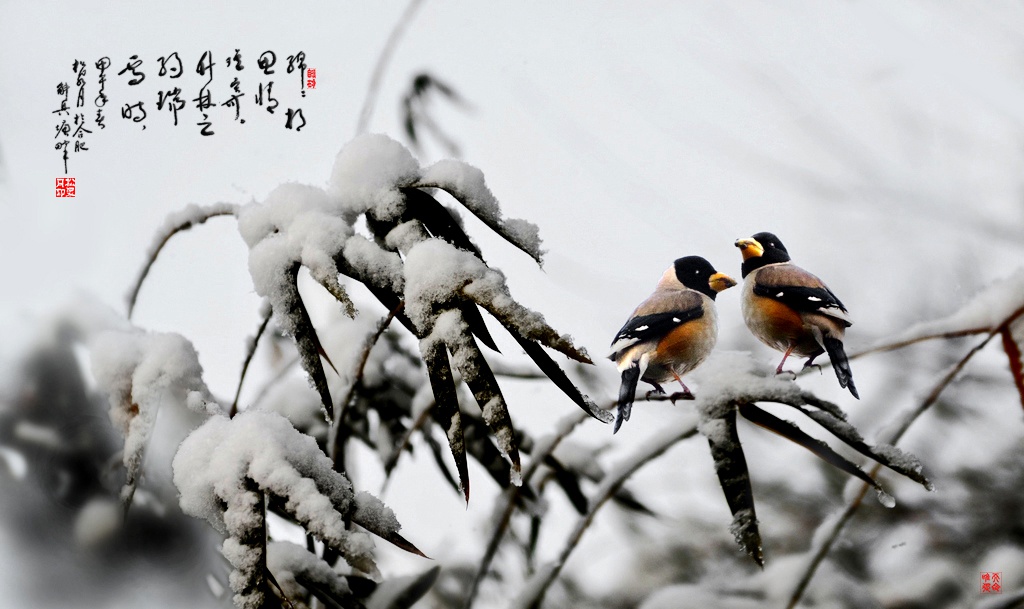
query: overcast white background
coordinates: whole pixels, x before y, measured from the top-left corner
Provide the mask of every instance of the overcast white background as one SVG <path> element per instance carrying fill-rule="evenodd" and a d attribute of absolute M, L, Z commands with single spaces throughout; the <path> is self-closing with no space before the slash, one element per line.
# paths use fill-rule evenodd
<path fill-rule="evenodd" d="M 1021 266 L 1024 219 L 1024 6 L 1016 2 L 806 2 L 477 3 L 427 0 L 415 14 L 384 76 L 370 130 L 401 139 L 398 103 L 414 74 L 426 70 L 455 89 L 468 103 L 460 109 L 438 99 L 434 119 L 461 147 L 462 159 L 482 169 L 505 214 L 536 222 L 548 253 L 544 269 L 472 220 L 466 224 L 490 263 L 506 271 L 513 294 L 597 355 L 675 257 L 698 253 L 738 279 L 740 259 L 732 241 L 765 229 L 778 233 L 797 262 L 827 280 L 855 318 L 847 346 L 856 351 L 914 321 L 948 314 L 978 289 Z M 0 6 L 0 349 L 2 376 L 48 316 L 86 292 L 119 310 L 156 229 L 167 215 L 191 203 L 250 202 L 290 180 L 324 187 L 338 149 L 353 136 L 374 63 L 406 3 L 332 2 L 254 3 L 2 2 Z M 232 219 L 219 218 L 176 238 L 156 263 L 138 301 L 134 322 L 148 329 L 180 332 L 194 342 L 214 393 L 232 396 L 246 339 L 260 323 L 243 245 Z M 481 545 L 465 539 L 484 530 L 493 491 L 479 471 L 468 511 L 425 462 L 406 464 L 385 497 L 405 525 L 404 534 L 432 556 L 479 553 Z M 201 138 L 191 102 L 175 127 L 155 107 L 157 58 L 177 50 L 187 68 L 181 84 L 190 100 L 202 84 L 193 66 L 205 49 L 217 58 L 212 92 L 221 102 L 229 86 L 224 59 L 238 49 L 243 53 L 244 126 L 222 107 L 211 113 L 216 136 Z M 96 87 L 94 61 L 109 56 L 107 129 L 93 129 L 87 153 L 71 154 L 69 175 L 78 179 L 75 199 L 54 198 L 54 178 L 63 176 L 62 161 L 53 149 L 58 81 L 74 85 L 73 60 L 86 60 L 88 118 Z M 721 516 L 721 535 L 727 536 L 728 512 L 719 494 L 697 500 L 686 485 L 717 485 L 705 446 L 664 456 L 671 466 L 645 472 L 651 504 L 665 514 L 704 509 Z M 296 76 L 279 74 L 274 86 L 283 106 L 300 102 L 308 125 L 297 134 L 250 102 L 259 81 L 255 60 L 267 48 L 283 57 L 301 49 L 317 75 L 317 87 L 299 99 Z M 854 363 L 861 403 L 837 387 L 830 371 L 800 381 L 851 411 L 859 425 L 885 420 L 891 407 L 873 384 L 886 360 Z M 525 386 L 510 407 L 516 426 L 541 434 L 576 406 Z M 742 326 L 737 289 L 720 295 L 721 345 L 775 363 L 778 355 L 753 341 Z M 584 436 L 627 448 L 643 442 L 674 407 L 642 404 L 619 436 L 593 423 Z M 1013 422 L 1003 441 L 1020 441 L 1020 404 L 992 403 L 992 420 Z M 146 79 L 135 94 L 116 73 L 134 53 L 144 60 Z M 146 99 L 147 130 L 119 118 L 121 104 Z M 959 459 L 984 459 L 975 443 L 950 441 Z M 429 528 L 411 513 L 426 495 L 435 507 Z M 611 363 L 600 362 L 606 381 L 604 400 L 618 389 Z M 425 165 L 445 155 L 430 139 L 420 158 Z M 439 491 L 401 491 L 425 479 Z M 427 566 L 396 560 L 398 574 Z M 611 576 L 594 581 L 597 587 L 619 585 Z M 754 476 L 771 476 L 770 467 L 756 464 Z M 371 471 L 360 485 L 376 492 Z M 982 360 L 1000 365 L 998 349 Z"/>

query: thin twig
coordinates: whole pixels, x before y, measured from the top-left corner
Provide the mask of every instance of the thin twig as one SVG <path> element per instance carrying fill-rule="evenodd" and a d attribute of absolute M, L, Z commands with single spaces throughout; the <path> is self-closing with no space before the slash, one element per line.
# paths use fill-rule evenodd
<path fill-rule="evenodd" d="M 299 355 L 295 354 L 279 368 L 277 372 L 267 381 L 253 399 L 250 405 L 254 406 L 263 400 L 272 387 L 282 380 L 287 373 L 299 362 Z"/>
<path fill-rule="evenodd" d="M 973 348 L 944 375 L 920 405 L 905 418 L 903 422 L 893 433 L 891 439 L 885 442 L 894 446 L 902 437 L 914 422 L 936 402 L 941 394 L 974 356 L 990 342 L 992 338 L 1024 313 L 1024 306 L 1016 311 L 995 329 L 990 330 L 985 339 Z M 795 608 L 821 563 L 827 555 L 843 529 L 860 506 L 868 490 L 868 485 L 863 485 L 857 496 L 853 499 L 813 557 L 792 595 L 787 609 Z M 876 475 L 880 465 L 872 469 L 872 477 Z"/>
<path fill-rule="evenodd" d="M 531 461 L 523 472 L 521 486 L 510 486 L 504 493 L 507 499 L 504 509 L 496 524 L 495 529 L 486 548 L 464 603 L 464 609 L 471 609 L 480 584 L 487 573 L 502 539 L 507 530 L 523 488 L 527 487 L 541 464 L 576 427 L 590 416 L 584 412 L 576 412 L 565 417 L 557 424 L 554 432 L 538 442 L 531 454 Z"/>
<path fill-rule="evenodd" d="M 220 216 L 235 215 L 237 211 L 237 206 L 219 203 L 210 206 L 204 209 L 200 208 L 202 214 L 182 221 L 172 226 L 168 232 L 150 250 L 147 261 L 141 270 L 130 291 L 127 298 L 127 318 L 130 320 L 142 285 L 155 261 L 162 249 L 174 235 L 195 225 L 204 223 L 211 218 Z"/>
<path fill-rule="evenodd" d="M 514 601 L 511 606 L 520 609 L 536 609 L 542 601 L 547 590 L 559 575 L 566 561 L 593 520 L 597 512 L 619 489 L 626 480 L 641 467 L 659 456 L 675 444 L 697 434 L 697 426 L 690 416 L 686 421 L 670 429 L 649 442 L 645 448 L 621 464 L 615 471 L 604 478 L 590 500 L 587 513 L 581 517 L 576 526 L 567 539 L 564 547 L 557 559 L 541 568 L 525 585 L 523 595 Z"/>
<path fill-rule="evenodd" d="M 243 364 L 235 395 L 228 416 L 232 418 L 237 414 L 238 408 L 238 403 L 243 383 L 249 366 L 254 355 L 260 339 L 268 326 L 269 322 L 272 317 L 272 311 L 268 306 L 266 314 L 253 339 Z"/>
<path fill-rule="evenodd" d="M 401 37 L 414 15 L 422 0 L 411 0 L 389 36 L 375 66 L 361 112 L 357 123 L 356 134 L 360 135 L 366 133 L 374 110 L 382 79 L 388 63 Z"/>
<path fill-rule="evenodd" d="M 371 351 L 397 314 L 404 308 L 404 301 L 401 301 L 380 321 L 374 333 L 369 337 L 365 343 L 352 376 L 352 380 L 346 393 L 338 404 L 337 413 L 332 429 L 332 436 L 330 457 L 336 464 L 343 447 L 343 435 L 340 429 L 344 419 L 344 415 L 348 404 L 352 399 L 357 388 L 361 383 L 365 368 Z"/>

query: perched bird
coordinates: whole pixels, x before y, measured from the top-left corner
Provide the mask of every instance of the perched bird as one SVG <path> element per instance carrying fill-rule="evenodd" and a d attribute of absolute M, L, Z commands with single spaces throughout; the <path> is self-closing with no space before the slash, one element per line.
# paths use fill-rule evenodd
<path fill-rule="evenodd" d="M 714 301 L 718 292 L 736 285 L 735 280 L 715 270 L 707 260 L 697 255 L 679 258 L 664 272 L 653 294 L 638 306 L 611 343 L 609 358 L 617 363 L 621 376 L 618 411 L 613 433 L 617 432 L 623 421 L 629 419 L 635 392 L 639 379 L 649 383 L 660 393 L 664 393 L 660 383 L 676 379 L 686 394 L 691 393 L 680 377 L 702 363 L 710 353 L 717 339 L 717 318 Z"/>
<path fill-rule="evenodd" d="M 853 396 L 859 399 L 843 344 L 845 329 L 853 324 L 843 304 L 827 286 L 816 276 L 791 263 L 789 253 L 778 237 L 771 233 L 761 232 L 750 238 L 740 239 L 734 243 L 741 251 L 743 261 L 741 269 L 744 280 L 742 307 L 745 323 L 756 337 L 769 346 L 785 353 L 776 371 L 781 374 L 783 365 L 790 354 L 808 357 L 803 368 L 809 367 L 817 356 L 827 351 L 841 387 L 847 388 Z"/>

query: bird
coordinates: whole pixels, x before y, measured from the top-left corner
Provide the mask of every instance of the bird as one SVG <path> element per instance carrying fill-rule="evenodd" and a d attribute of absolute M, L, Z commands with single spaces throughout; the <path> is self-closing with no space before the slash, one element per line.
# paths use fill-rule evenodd
<path fill-rule="evenodd" d="M 840 386 L 849 390 L 855 398 L 859 398 L 843 343 L 845 330 L 853 324 L 846 308 L 836 295 L 816 276 L 792 263 L 787 249 L 777 236 L 769 232 L 760 232 L 749 238 L 738 239 L 734 245 L 740 249 L 743 260 L 741 270 L 744 282 L 741 304 L 744 321 L 752 333 L 765 344 L 785 353 L 775 373 L 780 374 L 787 358 L 792 354 L 807 357 L 804 368 L 810 367 L 817 356 L 827 352 Z"/>
<path fill-rule="evenodd" d="M 618 410 L 613 433 L 617 433 L 624 420 L 629 420 L 637 384 L 640 379 L 653 386 L 658 393 L 664 393 L 661 383 L 675 379 L 682 386 L 684 395 L 693 395 L 681 379 L 682 375 L 694 369 L 709 356 L 717 340 L 717 315 L 714 301 L 718 292 L 738 284 L 734 279 L 717 271 L 704 257 L 688 256 L 677 259 L 663 274 L 654 292 L 636 308 L 612 341 L 608 357 L 616 363 L 621 376 L 621 384 L 617 404 Z"/>

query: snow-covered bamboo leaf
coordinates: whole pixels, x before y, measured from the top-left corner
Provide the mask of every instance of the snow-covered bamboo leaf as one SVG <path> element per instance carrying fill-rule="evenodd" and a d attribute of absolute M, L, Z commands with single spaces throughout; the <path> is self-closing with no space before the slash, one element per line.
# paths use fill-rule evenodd
<path fill-rule="evenodd" d="M 291 320 L 291 328 L 300 357 L 299 361 L 302 368 L 309 376 L 320 397 L 326 421 L 334 421 L 334 408 L 325 372 L 320 357 L 326 354 L 321 344 L 311 320 L 298 292 L 297 281 L 291 285 L 294 290 L 294 299 L 289 301 L 289 310 L 285 313 Z"/>
<path fill-rule="evenodd" d="M 262 592 L 251 592 L 252 572 L 262 559 L 248 541 L 260 527 L 265 527 L 264 494 L 283 501 L 283 508 L 288 515 L 344 558 L 355 569 L 373 578 L 379 577 L 372 553 L 372 540 L 367 534 L 349 530 L 348 520 L 408 551 L 420 552 L 397 533 L 400 527 L 392 512 L 377 499 L 364 493 L 355 494 L 348 479 L 333 469 L 333 463 L 320 449 L 313 438 L 299 432 L 283 417 L 273 412 L 246 411 L 231 419 L 221 416 L 211 417 L 183 441 L 173 461 L 174 482 L 179 491 L 182 510 L 187 514 L 208 520 L 215 528 L 227 534 L 222 550 L 235 568 L 231 581 L 239 607 L 259 607 Z"/>
<path fill-rule="evenodd" d="M 389 579 L 381 583 L 366 602 L 366 609 L 409 609 L 431 589 L 437 580 L 440 573 L 440 566 L 435 566 L 419 575 Z"/>
<path fill-rule="evenodd" d="M 344 609 L 363 607 L 354 595 L 345 577 L 336 571 L 326 562 L 299 545 L 283 541 L 275 541 L 267 544 L 267 567 L 274 577 L 277 584 L 287 600 L 294 605 L 296 599 L 304 596 L 303 592 L 307 591 L 330 607 L 340 607 Z"/>
<path fill-rule="evenodd" d="M 536 260 L 538 264 L 542 263 L 543 251 L 536 226 L 523 220 L 503 218 L 499 204 L 485 183 L 483 172 L 472 166 L 460 161 L 449 159 L 438 162 L 422 171 L 421 179 L 414 185 L 418 187 L 438 187 L 449 193 L 471 212 L 498 234 Z"/>
<path fill-rule="evenodd" d="M 459 483 L 467 502 L 469 501 L 470 488 L 463 431 L 457 394 L 445 346 L 441 341 L 424 341 L 421 345 L 424 362 L 436 405 L 435 418 L 446 434 L 459 477 Z"/>
<path fill-rule="evenodd" d="M 879 483 L 855 464 L 846 459 L 831 449 L 827 444 L 808 435 L 791 422 L 780 419 L 752 404 L 744 403 L 739 405 L 739 412 L 748 420 L 778 434 L 787 439 L 805 448 L 824 461 L 843 471 L 860 479 L 875 488 L 880 501 L 887 507 L 893 507 L 895 503 L 891 496 L 886 493 Z"/>
<path fill-rule="evenodd" d="M 890 445 L 878 445 L 873 447 L 867 444 L 856 429 L 846 421 L 838 419 L 828 412 L 819 410 L 810 410 L 800 405 L 788 404 L 802 412 L 836 437 L 860 453 L 917 482 L 929 490 L 933 488 L 931 483 L 923 474 L 923 467 L 917 458 Z"/>
<path fill-rule="evenodd" d="M 444 240 L 458 248 L 472 253 L 482 260 L 482 255 L 479 249 L 471 240 L 457 220 L 449 210 L 428 193 L 416 188 L 408 188 L 401 191 L 406 196 L 406 212 L 403 216 L 403 220 L 418 220 L 431 235 Z"/>
<path fill-rule="evenodd" d="M 451 350 L 454 363 L 473 395 L 481 410 L 484 421 L 490 429 L 500 450 L 508 457 L 512 465 L 512 482 L 517 483 L 520 470 L 520 461 L 514 430 L 505 400 L 495 377 L 475 342 L 466 330 L 466 325 L 457 311 L 447 311 L 438 317 L 436 332 L 440 330 L 446 345 Z"/>
<path fill-rule="evenodd" d="M 735 408 L 729 408 L 717 419 L 702 419 L 699 430 L 707 437 L 718 477 L 734 520 L 729 528 L 740 547 L 760 566 L 764 566 L 762 543 L 758 529 L 752 489 L 748 470 L 737 432 Z"/>
<path fill-rule="evenodd" d="M 1024 316 L 1018 318 L 1002 327 L 1001 334 L 1004 350 L 1008 357 L 1010 370 L 1021 401 L 1022 407 L 1024 407 L 1024 358 L 1022 358 L 1022 345 L 1024 345 Z"/>
<path fill-rule="evenodd" d="M 120 496 L 126 511 L 129 507 L 142 472 L 144 452 L 160 409 L 164 405 L 184 406 L 202 413 L 218 412 L 219 408 L 202 379 L 202 369 L 195 349 L 187 339 L 175 333 L 150 333 L 130 328 L 123 330 L 100 332 L 90 344 L 92 369 L 98 385 L 109 397 L 111 420 L 124 436 L 125 441 L 122 458 L 127 474 Z"/>

